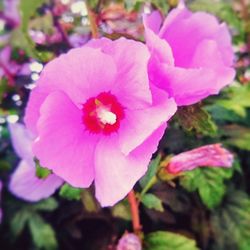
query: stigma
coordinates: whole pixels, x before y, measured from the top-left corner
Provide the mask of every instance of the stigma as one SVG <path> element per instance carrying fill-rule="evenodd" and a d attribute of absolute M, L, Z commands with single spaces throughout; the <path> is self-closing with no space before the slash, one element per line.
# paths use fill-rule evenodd
<path fill-rule="evenodd" d="M 95 133 L 102 133 L 108 135 L 119 130 L 120 124 L 124 117 L 124 109 L 115 96 L 110 93 L 106 92 L 101 92 L 98 96 L 90 98 L 86 102 L 83 106 L 83 122 L 85 126 L 90 132 Z"/>

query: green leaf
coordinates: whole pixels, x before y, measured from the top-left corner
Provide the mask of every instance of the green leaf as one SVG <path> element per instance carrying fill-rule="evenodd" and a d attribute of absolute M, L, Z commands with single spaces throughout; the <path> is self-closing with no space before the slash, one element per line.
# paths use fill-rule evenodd
<path fill-rule="evenodd" d="M 14 236 L 15 237 L 19 236 L 24 229 L 24 228 L 27 223 L 30 216 L 30 214 L 29 210 L 25 209 L 21 209 L 21 210 L 17 212 L 11 220 L 10 223 L 11 230 Z"/>
<path fill-rule="evenodd" d="M 98 212 L 98 206 L 95 200 L 95 199 L 90 191 L 91 190 L 83 189 L 82 189 L 80 193 L 81 199 L 84 206 L 86 210 L 86 211 L 91 212 Z"/>
<path fill-rule="evenodd" d="M 221 123 L 223 124 L 227 122 L 238 122 L 242 121 L 242 116 L 240 116 L 233 111 L 225 108 L 216 104 L 216 102 L 213 102 L 213 104 L 209 105 L 208 104 L 205 108 L 212 116 L 214 120 L 221 124 Z"/>
<path fill-rule="evenodd" d="M 168 0 L 153 0 L 151 1 L 154 6 L 158 9 L 161 10 L 164 14 L 168 14 L 167 13 L 169 9 L 169 5 L 168 2 L 172 2 L 170 0 L 166 1 Z"/>
<path fill-rule="evenodd" d="M 88 0 L 86 1 L 88 6 L 92 9 L 95 9 L 98 4 L 98 0 Z"/>
<path fill-rule="evenodd" d="M 250 200 L 249 196 L 245 193 L 241 191 L 237 191 L 233 189 L 229 189 L 229 191 L 223 203 L 223 207 L 220 208 L 214 211 L 211 218 L 211 224 L 215 239 L 216 244 L 215 249 L 229 249 L 248 250 L 250 245 Z"/>
<path fill-rule="evenodd" d="M 81 199 L 81 195 L 82 189 L 76 188 L 73 187 L 68 184 L 64 184 L 61 188 L 59 193 L 61 197 L 65 198 L 69 200 L 79 200 Z"/>
<path fill-rule="evenodd" d="M 154 176 L 155 176 L 161 160 L 161 156 L 159 153 L 156 158 L 151 161 L 148 167 L 147 173 L 145 175 L 140 181 L 140 184 L 143 189 L 149 182 L 153 177 Z"/>
<path fill-rule="evenodd" d="M 23 30 L 26 31 L 28 28 L 29 21 L 32 16 L 36 13 L 36 10 L 44 4 L 48 2 L 48 0 L 31 0 L 33 1 L 27 0 L 21 0 L 19 6 L 19 8 L 21 16 L 22 23 L 21 25 Z"/>
<path fill-rule="evenodd" d="M 112 214 L 115 218 L 116 217 L 126 220 L 130 221 L 131 219 L 130 207 L 127 201 L 128 200 L 124 200 L 118 203 L 110 209 L 112 209 Z"/>
<path fill-rule="evenodd" d="M 250 85 L 244 85 L 236 84 L 226 90 L 225 94 L 225 98 L 221 98 L 216 101 L 216 105 L 218 105 L 226 109 L 233 111 L 238 115 L 242 117 L 246 117 L 246 109 L 250 107 L 250 101 L 249 103 L 250 97 Z"/>
<path fill-rule="evenodd" d="M 198 246 L 197 248 L 196 243 L 193 239 L 190 239 L 182 235 L 173 233 L 171 232 L 158 231 L 153 233 L 148 234 L 145 238 L 145 250 L 194 250 L 198 250 Z"/>
<path fill-rule="evenodd" d="M 27 54 L 36 59 L 41 61 L 45 61 L 49 60 L 47 55 L 36 50 L 36 46 L 34 42 L 30 37 L 28 33 L 29 23 L 30 18 L 34 16 L 36 14 L 36 10 L 44 4 L 49 2 L 49 0 L 21 0 L 19 5 L 19 9 L 21 17 L 21 27 L 16 29 L 12 32 L 11 41 L 12 46 L 21 48 L 25 50 Z"/>
<path fill-rule="evenodd" d="M 217 135 L 217 128 L 216 124 L 212 121 L 211 115 L 198 104 L 194 105 L 193 105 L 185 107 L 180 107 L 177 114 L 178 114 L 179 121 L 181 125 L 185 130 L 189 131 L 193 130 L 204 135 L 213 136 Z"/>
<path fill-rule="evenodd" d="M 32 204 L 33 209 L 43 211 L 49 211 L 47 212 L 53 211 L 58 208 L 58 204 L 56 200 L 55 199 L 51 197 L 51 198 L 46 199 L 39 202 L 33 205 Z"/>
<path fill-rule="evenodd" d="M 52 172 L 52 171 L 46 168 L 42 167 L 37 159 L 35 159 L 36 169 L 36 176 L 41 179 L 46 179 Z"/>
<path fill-rule="evenodd" d="M 17 48 L 21 48 L 30 56 L 35 59 L 40 60 L 39 52 L 37 50 L 36 52 L 35 44 L 31 39 L 27 33 L 23 32 L 20 28 L 17 28 L 11 32 L 11 35 L 10 42 L 12 46 Z"/>
<path fill-rule="evenodd" d="M 7 172 L 5 171 L 10 171 L 12 169 L 12 165 L 6 160 L 0 160 L 0 171 Z"/>
<path fill-rule="evenodd" d="M 2 77 L 0 79 L 0 103 L 2 103 L 3 99 L 7 92 L 9 88 L 8 84 L 8 80 L 6 78 Z"/>
<path fill-rule="evenodd" d="M 143 2 L 143 0 L 124 0 L 124 4 L 127 11 L 131 11 L 135 10 L 137 6 L 142 4 Z"/>
<path fill-rule="evenodd" d="M 164 208 L 162 202 L 158 197 L 153 194 L 148 193 L 143 196 L 141 202 L 142 200 L 142 202 L 147 208 L 156 210 L 162 212 L 164 211 Z"/>
<path fill-rule="evenodd" d="M 231 178 L 233 173 L 233 168 L 219 168 L 211 167 L 209 168 L 204 168 L 196 169 L 192 171 L 188 171 L 184 173 L 180 180 L 180 184 L 187 190 L 190 192 L 193 192 L 197 190 L 202 201 L 209 209 L 212 209 L 220 204 L 223 197 L 226 191 L 226 187 L 224 183 L 224 180 Z"/>
<path fill-rule="evenodd" d="M 244 150 L 250 150 L 250 128 L 241 126 L 240 125 L 232 124 L 234 125 L 230 125 L 224 126 L 222 131 L 224 135 L 229 136 L 229 140 L 228 138 L 225 142 L 229 144 L 237 147 Z"/>
<path fill-rule="evenodd" d="M 3 0 L 0 0 L 0 10 L 3 11 L 4 9 L 4 5 Z"/>
<path fill-rule="evenodd" d="M 44 32 L 45 34 L 52 35 L 54 31 L 53 25 L 53 17 L 51 13 L 49 12 L 45 14 L 45 15 L 37 17 L 29 22 L 29 29 L 36 30 L 38 30 Z"/>
<path fill-rule="evenodd" d="M 201 185 L 201 186 L 198 190 L 200 196 L 203 202 L 207 207 L 211 209 L 219 205 L 225 193 L 226 189 L 224 185 L 222 184 L 217 184 L 212 181 L 211 181 L 207 184 L 209 185 Z"/>
<path fill-rule="evenodd" d="M 52 227 L 42 219 L 42 217 L 37 214 L 33 214 L 33 215 L 29 220 L 29 226 L 33 241 L 36 247 L 40 248 L 38 249 L 53 250 L 58 248 L 58 247 L 56 238 L 55 233 Z"/>

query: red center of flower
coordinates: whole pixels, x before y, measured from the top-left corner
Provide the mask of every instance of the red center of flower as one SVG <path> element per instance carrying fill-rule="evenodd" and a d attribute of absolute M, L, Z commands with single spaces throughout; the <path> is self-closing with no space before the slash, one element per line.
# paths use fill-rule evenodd
<path fill-rule="evenodd" d="M 110 93 L 104 92 L 98 95 L 87 100 L 82 109 L 83 113 L 83 122 L 88 130 L 93 133 L 102 133 L 107 135 L 117 131 L 120 126 L 120 122 L 124 117 L 124 109 L 115 96 Z"/>

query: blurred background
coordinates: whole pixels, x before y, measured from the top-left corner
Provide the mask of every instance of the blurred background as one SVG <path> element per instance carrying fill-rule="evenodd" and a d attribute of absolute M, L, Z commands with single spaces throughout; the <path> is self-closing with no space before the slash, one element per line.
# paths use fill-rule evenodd
<path fill-rule="evenodd" d="M 1 203 L 0 250 L 17 249 L 62 249 L 68 250 L 79 249 L 94 250 L 115 249 L 118 240 L 125 231 L 132 231 L 128 202 L 124 200 L 113 207 L 102 209 L 93 196 L 93 189 L 76 189 L 65 184 L 50 198 L 34 202 L 27 201 L 12 194 L 9 189 L 9 182 L 12 174 L 20 160 L 12 145 L 8 124 L 23 122 L 23 117 L 30 90 L 33 89 L 45 64 L 49 61 L 70 49 L 82 46 L 91 38 L 91 29 L 97 29 L 100 36 L 116 39 L 122 36 L 143 42 L 144 31 L 142 23 L 142 14 L 158 9 L 165 15 L 178 4 L 178 0 L 122 0 L 118 1 L 104 0 L 0 0 L 0 178 L 2 185 L 0 204 Z M 235 55 L 235 67 L 237 71 L 235 82 L 218 96 L 213 96 L 198 104 L 180 109 L 172 120 L 167 131 L 151 164 L 163 164 L 166 156 L 176 154 L 204 145 L 218 142 L 223 144 L 234 154 L 235 160 L 232 169 L 202 168 L 187 172 L 170 182 L 162 179 L 149 192 L 155 197 L 153 201 L 141 204 L 140 211 L 144 235 L 161 230 L 181 234 L 196 241 L 198 248 L 206 250 L 250 250 L 250 0 L 190 0 L 185 3 L 193 11 L 205 11 L 216 15 L 220 21 L 228 24 L 233 40 Z M 145 247 L 149 250 L 190 250 L 194 249 L 186 244 L 168 248 Z M 136 191 L 143 189 L 143 183 L 136 186 Z"/>

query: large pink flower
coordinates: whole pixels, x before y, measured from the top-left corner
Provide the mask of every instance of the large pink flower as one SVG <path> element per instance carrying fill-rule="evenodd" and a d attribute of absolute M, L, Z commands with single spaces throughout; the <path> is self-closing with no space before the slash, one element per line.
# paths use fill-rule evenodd
<path fill-rule="evenodd" d="M 187 105 L 195 103 L 212 94 L 218 94 L 220 89 L 231 83 L 236 73 L 232 67 L 233 63 L 233 52 L 230 35 L 227 27 L 225 23 L 220 24 L 216 18 L 210 14 L 203 12 L 192 13 L 182 4 L 177 8 L 173 9 L 162 23 L 162 19 L 159 12 L 153 12 L 150 16 L 145 16 L 144 21 L 146 36 L 146 42 L 151 51 L 152 56 L 149 68 L 149 73 L 151 81 L 161 88 L 166 90 L 170 95 L 174 97 L 178 105 Z"/>
<path fill-rule="evenodd" d="M 47 64 L 42 73 L 36 88 L 32 91 L 27 108 L 25 119 L 27 125 L 37 136 L 33 148 L 34 153 L 40 161 L 41 165 L 48 168 L 72 185 L 78 187 L 88 187 L 94 180 L 97 198 L 103 206 L 112 205 L 125 196 L 130 190 L 138 179 L 146 173 L 147 166 L 152 154 L 157 148 L 158 143 L 166 127 L 166 121 L 176 112 L 176 104 L 164 91 L 150 86 L 147 73 L 147 66 L 150 55 L 146 46 L 141 43 L 125 39 L 113 41 L 104 38 L 99 40 L 94 40 L 81 48 L 74 49 Z"/>

